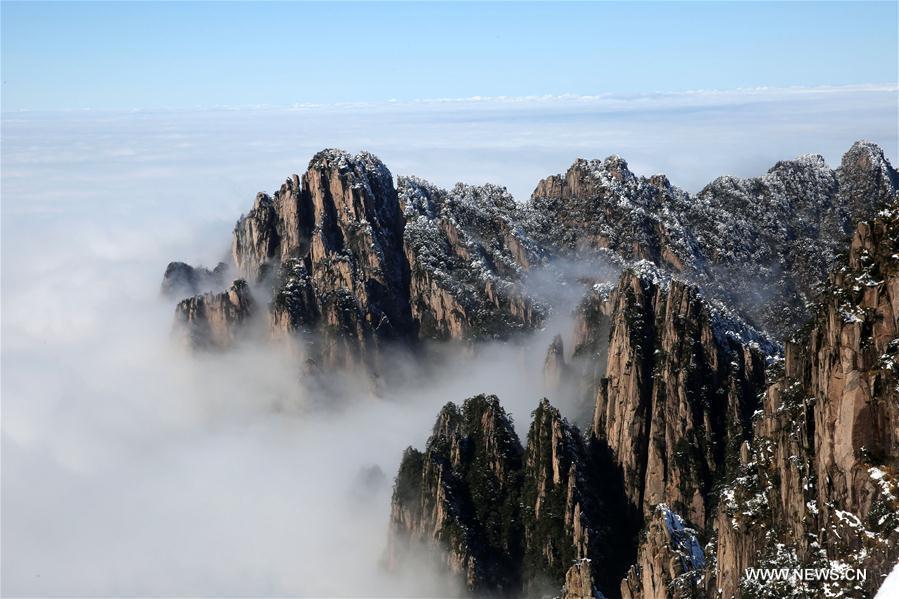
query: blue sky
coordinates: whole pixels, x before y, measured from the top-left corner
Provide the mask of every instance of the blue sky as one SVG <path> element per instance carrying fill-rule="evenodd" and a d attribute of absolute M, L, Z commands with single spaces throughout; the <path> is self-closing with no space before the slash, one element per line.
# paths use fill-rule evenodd
<path fill-rule="evenodd" d="M 684 3 L 471 4 L 349 3 L 311 4 L 284 3 L 2 3 L 2 110 L 186 108 L 221 105 L 279 105 L 480 96 L 518 96 L 552 94 L 622 94 L 704 89 L 893 83 L 897 81 L 897 6 L 896 2 Z"/>

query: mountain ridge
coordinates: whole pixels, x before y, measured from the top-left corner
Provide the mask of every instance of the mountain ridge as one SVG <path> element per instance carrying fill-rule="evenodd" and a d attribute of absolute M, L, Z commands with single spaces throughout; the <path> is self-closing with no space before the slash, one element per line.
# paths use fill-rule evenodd
<path fill-rule="evenodd" d="M 453 340 L 500 339 L 540 327 L 553 308 L 528 292 L 523 274 L 552 266 L 557 260 L 597 256 L 621 267 L 645 260 L 666 273 L 698 286 L 710 300 L 718 300 L 749 326 L 776 341 L 803 322 L 851 224 L 868 216 L 899 186 L 899 177 L 876 145 L 858 141 L 845 155 L 839 169 L 830 170 L 819 155 L 779 162 L 760 178 L 718 177 L 694 196 L 671 185 L 665 176 L 636 177 L 618 155 L 602 161 L 577 159 L 566 173 L 541 180 L 527 204 L 517 204 L 502 186 L 458 184 L 447 191 L 416 177 L 393 177 L 382 162 L 366 151 L 354 156 L 340 150 L 322 150 L 311 159 L 306 174 L 290 176 L 274 195 L 258 194 L 252 208 L 235 226 L 232 247 L 234 271 L 261 293 L 271 327 L 289 335 L 301 329 L 332 337 L 309 359 L 322 365 L 363 363 L 378 374 L 377 346 L 389 341 L 415 345 L 421 339 Z"/>
<path fill-rule="evenodd" d="M 554 439 L 541 462 L 528 458 L 525 479 L 569 481 L 563 519 L 543 521 L 543 534 L 555 539 L 569 567 L 562 572 L 553 562 L 525 561 L 524 572 L 543 578 L 566 598 L 607 596 L 632 599 L 670 597 L 872 597 L 899 557 L 899 456 L 896 452 L 899 437 L 899 194 L 891 206 L 856 227 L 845 263 L 832 271 L 812 321 L 787 340 L 785 358 L 768 366 L 756 359 L 741 366 L 729 360 L 738 352 L 752 355 L 750 346 L 723 348 L 732 357 L 718 362 L 726 376 L 715 384 L 714 358 L 698 369 L 693 362 L 712 351 L 715 337 L 701 332 L 704 304 L 698 303 L 681 282 L 662 289 L 637 273 L 626 272 L 616 288 L 582 307 L 576 344 L 591 346 L 596 328 L 609 336 L 602 371 L 581 372 L 595 392 L 596 412 L 592 431 L 581 436 L 559 419 L 540 434 L 543 414 L 559 414 L 544 398 L 534 412 L 525 452 L 532 457 L 544 439 Z M 838 572 L 865 570 L 866 578 L 763 582 L 744 575 L 751 566 L 781 569 L 822 568 Z M 596 494 L 591 504 L 616 508 L 570 512 L 582 495 Z M 525 585 L 506 596 L 541 596 L 541 592 Z M 624 575 L 613 555 L 628 555 L 631 564 Z M 584 540 L 605 530 L 599 547 Z M 730 378 L 741 371 L 747 377 L 736 387 Z M 711 416 L 716 406 L 729 414 L 723 419 Z M 719 423 L 722 442 L 715 442 L 715 421 Z M 717 386 L 725 395 L 706 388 L 699 381 Z M 585 480 L 585 471 L 603 473 Z M 583 531 L 568 540 L 568 530 Z M 554 340 L 550 354 L 561 351 Z M 573 453 L 556 447 L 579 447 Z"/>
<path fill-rule="evenodd" d="M 188 297 L 176 307 L 176 328 L 195 349 L 225 350 L 244 341 L 253 325 L 265 331 L 261 338 L 296 340 L 298 384 L 344 372 L 363 373 L 385 394 L 402 376 L 392 368 L 389 350 L 403 349 L 424 365 L 434 344 L 476 348 L 480 341 L 514 342 L 540 330 L 555 336 L 543 360 L 546 387 L 562 388 L 576 400 L 570 420 L 545 399 L 539 402 L 523 446 L 496 396 L 479 395 L 443 408 L 424 451 L 406 450 L 393 491 L 387 564 L 397 570 L 408 553 L 423 549 L 469 593 L 501 596 L 628 597 L 813 597 L 821 588 L 757 584 L 741 575 L 748 566 L 828 565 L 871 570 L 871 581 L 825 584 L 832 596 L 870 596 L 897 556 L 896 497 L 899 347 L 899 177 L 877 146 L 857 141 L 833 170 L 816 154 L 778 162 L 759 178 L 718 177 L 694 195 L 675 188 L 665 176 L 637 177 L 621 157 L 575 161 L 565 173 L 541 179 L 528 203 L 518 204 L 502 186 L 460 184 L 445 190 L 416 177 L 394 177 L 377 157 L 331 149 L 316 153 L 304 174 L 291 176 L 274 195 L 260 194 L 234 227 L 232 269 L 240 278 L 227 290 Z M 207 286 L 225 273 L 173 263 L 164 276 L 163 290 Z M 572 305 L 559 300 L 558 289 L 571 288 Z"/>

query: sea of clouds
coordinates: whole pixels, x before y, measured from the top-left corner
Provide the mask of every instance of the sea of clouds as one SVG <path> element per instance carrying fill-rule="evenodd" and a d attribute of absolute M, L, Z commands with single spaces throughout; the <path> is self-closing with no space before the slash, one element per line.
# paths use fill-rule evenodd
<path fill-rule="evenodd" d="M 879 142 L 894 163 L 897 156 L 897 91 L 894 85 L 593 97 L 480 98 L 327 106 L 205 108 L 189 111 L 6 113 L 2 115 L 2 455 L 2 594 L 21 596 L 295 595 L 388 596 L 437 592 L 432 571 L 396 578 L 380 567 L 386 544 L 390 485 L 405 446 L 423 446 L 440 405 L 482 392 L 498 394 L 522 433 L 538 400 L 540 353 L 555 330 L 545 330 L 529 349 L 489 346 L 475 357 L 462 356 L 389 397 L 375 398 L 361 385 L 337 406 L 324 410 L 298 386 L 296 365 L 278 348 L 251 345 L 223 355 L 192 355 L 171 341 L 173 303 L 158 296 L 161 275 L 170 259 L 211 266 L 228 254 L 232 224 L 260 190 L 274 190 L 290 174 L 303 172 L 313 153 L 325 147 L 368 150 L 381 157 L 394 174 L 415 174 L 447 187 L 457 181 L 504 184 L 523 202 L 541 177 L 562 172 L 576 159 L 621 154 L 637 174 L 667 173 L 672 182 L 694 192 L 718 175 L 758 176 L 779 159 L 820 152 L 833 167 L 855 139 Z"/>

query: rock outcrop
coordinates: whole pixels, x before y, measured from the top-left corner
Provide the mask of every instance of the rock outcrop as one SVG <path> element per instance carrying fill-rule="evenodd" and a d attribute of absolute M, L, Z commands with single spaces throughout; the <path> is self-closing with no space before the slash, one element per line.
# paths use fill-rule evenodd
<path fill-rule="evenodd" d="M 751 179 L 718 178 L 695 196 L 672 186 L 665 176 L 637 177 L 619 156 L 600 161 L 577 160 L 566 174 L 541 180 L 527 206 L 517 205 L 503 187 L 458 185 L 446 191 L 414 177 L 400 177 L 395 188 L 392 175 L 376 157 L 364 152 L 354 156 L 335 149 L 317 153 L 303 175 L 291 175 L 273 195 L 258 194 L 250 211 L 235 226 L 231 251 L 237 272 L 267 298 L 272 331 L 277 336 L 311 333 L 306 359 L 324 368 L 364 366 L 377 375 L 382 347 L 391 342 L 408 348 L 423 340 L 504 339 L 542 325 L 550 308 L 527 292 L 522 275 L 557 258 L 600 254 L 621 266 L 644 260 L 699 287 L 704 295 L 721 301 L 756 328 L 778 338 L 806 319 L 810 305 L 852 224 L 897 190 L 899 177 L 876 145 L 860 142 L 850 148 L 838 169 L 831 170 L 818 155 L 777 163 L 765 176 Z M 177 266 L 168 279 L 186 282 L 190 295 L 214 289 L 194 283 L 206 275 Z"/>
<path fill-rule="evenodd" d="M 221 262 L 212 270 L 202 267 L 194 267 L 182 262 L 171 262 L 166 268 L 161 286 L 161 293 L 168 297 L 180 297 L 191 296 L 221 289 L 225 284 L 225 278 L 228 268 L 226 264 Z"/>
<path fill-rule="evenodd" d="M 362 363 L 372 367 L 378 354 L 365 350 L 386 340 L 413 340 L 416 334 L 409 307 L 409 269 L 403 255 L 403 221 L 391 175 L 384 165 L 372 155 L 363 153 L 353 158 L 341 151 L 329 150 L 316 154 L 302 178 L 295 176 L 288 180 L 274 197 L 259 196 L 253 211 L 241 219 L 235 230 L 234 247 L 235 260 L 242 271 L 256 269 L 257 279 L 277 271 L 271 318 L 273 328 L 283 334 L 307 329 L 323 336 L 318 353 L 310 358 L 327 366 L 355 366 Z"/>
<path fill-rule="evenodd" d="M 324 368 L 355 368 L 361 365 L 378 374 L 381 347 L 388 341 L 408 348 L 423 339 L 471 341 L 486 338 L 504 338 L 515 332 L 530 329 L 541 322 L 545 310 L 522 291 L 519 280 L 522 271 L 540 259 L 540 250 L 527 239 L 518 223 L 520 210 L 505 189 L 493 186 L 476 187 L 460 185 L 447 192 L 416 178 L 400 178 L 398 191 L 388 170 L 377 158 L 364 152 L 354 157 L 335 149 L 317 153 L 303 176 L 291 176 L 273 196 L 259 193 L 251 211 L 240 219 L 234 230 L 233 255 L 238 271 L 252 281 L 272 286 L 271 327 L 276 336 L 312 333 L 306 358 Z"/>
<path fill-rule="evenodd" d="M 228 348 L 245 335 L 254 316 L 267 317 L 270 336 L 299 339 L 309 370 L 384 374 L 388 349 L 423 350 L 435 343 L 504 340 L 553 322 L 551 300 L 537 299 L 535 270 L 559 274 L 566 259 L 605 257 L 621 278 L 577 275 L 589 292 L 577 308 L 570 345 L 555 338 L 543 362 L 547 394 L 575 395 L 587 410 L 573 407 L 570 422 L 544 399 L 534 412 L 525 448 L 495 396 L 478 396 L 443 409 L 424 451 L 405 451 L 391 505 L 389 565 L 399 569 L 409 555 L 427 554 L 476 595 L 595 597 L 870 597 L 899 556 L 899 213 L 899 177 L 878 147 L 859 141 L 833 170 L 817 155 L 779 162 L 760 178 L 719 177 L 695 195 L 675 188 L 664 176 L 637 177 L 622 158 L 575 162 L 566 174 L 541 180 L 528 205 L 517 205 L 502 187 L 457 185 L 446 191 L 414 177 L 394 178 L 377 157 L 329 150 L 316 154 L 304 175 L 292 175 L 273 196 L 261 193 L 233 230 L 233 266 L 243 278 L 222 293 L 199 293 L 222 288 L 226 266 L 211 271 L 173 262 L 167 270 L 162 291 L 192 294 L 175 308 L 177 327 L 193 347 Z M 761 581 L 745 576 L 749 567 L 865 569 L 867 578 Z M 832 272 L 851 236 L 848 258 Z"/>
<path fill-rule="evenodd" d="M 614 535 L 618 524 L 608 521 L 611 511 L 601 498 L 605 483 L 597 476 L 583 437 L 544 399 L 535 410 L 524 452 L 496 398 L 479 396 L 466 401 L 461 410 L 450 404 L 441 411 L 425 452 L 407 448 L 397 477 L 391 510 L 390 563 L 398 568 L 411 547 L 424 545 L 436 551 L 449 571 L 458 575 L 472 592 L 535 597 L 558 592 L 566 584 L 570 598 L 591 588 L 590 597 L 601 595 L 601 588 L 615 588 L 623 572 L 617 550 L 622 543 Z"/>
<path fill-rule="evenodd" d="M 582 559 L 575 562 L 566 572 L 565 581 L 562 591 L 562 599 L 604 599 L 605 596 L 597 589 L 594 582 L 592 568 L 590 559 Z"/>
<path fill-rule="evenodd" d="M 718 541 L 715 585 L 724 596 L 776 597 L 797 584 L 794 580 L 767 585 L 744 577 L 746 567 L 824 567 L 840 570 L 865 569 L 867 579 L 804 581 L 798 586 L 806 595 L 872 596 L 899 556 L 899 486 L 896 475 L 899 464 L 899 392 L 897 388 L 899 326 L 899 213 L 895 207 L 882 211 L 877 219 L 857 225 L 846 264 L 834 273 L 814 320 L 787 344 L 782 371 L 774 375 L 754 424 L 754 440 L 745 447 L 743 464 L 737 476 L 724 487 L 716 521 Z"/>
<path fill-rule="evenodd" d="M 411 551 L 431 550 L 450 572 L 459 576 L 470 592 L 514 596 L 521 582 L 522 535 L 519 520 L 522 466 L 522 449 L 511 422 L 495 396 L 476 396 L 465 401 L 461 410 L 451 403 L 442 408 L 424 453 L 409 447 L 404 454 L 393 492 L 390 522 L 389 566 L 399 569 Z"/>
<path fill-rule="evenodd" d="M 566 383 L 570 377 L 569 369 L 565 359 L 564 348 L 564 343 L 561 335 L 556 335 L 549 347 L 544 362 L 544 385 L 549 390 L 556 390 Z"/>
<path fill-rule="evenodd" d="M 613 155 L 605 160 L 577 160 L 565 174 L 546 178 L 537 185 L 528 206 L 531 235 L 550 251 L 562 254 L 600 249 L 626 260 L 647 260 L 669 272 L 677 273 L 699 284 L 707 295 L 716 297 L 737 308 L 745 319 L 781 339 L 810 317 L 808 309 L 856 221 L 870 217 L 899 187 L 899 177 L 877 146 L 859 141 L 846 153 L 839 169 L 831 170 L 819 155 L 778 162 L 765 176 L 747 179 L 719 177 L 694 196 L 673 186 L 665 176 L 636 177 L 621 158 Z"/>
<path fill-rule="evenodd" d="M 474 186 L 458 184 L 448 192 L 415 177 L 400 177 L 399 192 L 406 219 L 404 238 L 406 255 L 411 269 L 411 308 L 422 338 L 445 340 L 505 338 L 517 331 L 527 330 L 541 323 L 546 309 L 524 293 L 521 284 L 522 272 L 542 261 L 542 250 L 526 236 L 521 226 L 522 210 L 505 189 L 494 185 Z"/>
<path fill-rule="evenodd" d="M 208 293 L 185 299 L 179 302 L 176 308 L 175 328 L 178 335 L 182 337 L 189 346 L 202 349 L 225 349 L 232 346 L 246 329 L 246 325 L 255 312 L 255 304 L 248 285 L 244 280 L 237 280 L 227 291 L 220 293 Z"/>
<path fill-rule="evenodd" d="M 520 481 L 521 565 L 513 566 L 525 596 L 562 592 L 564 596 L 689 597 L 872 596 L 899 556 L 899 486 L 895 477 L 899 463 L 899 258 L 899 204 L 856 228 L 846 266 L 834 273 L 814 321 L 786 343 L 785 358 L 765 371 L 764 337 L 687 284 L 660 276 L 656 268 L 626 271 L 615 286 L 595 288 L 581 306 L 575 328 L 575 350 L 588 362 L 604 354 L 606 366 L 579 371 L 595 385 L 596 412 L 590 437 L 586 440 L 544 399 L 534 413 L 526 447 L 514 480 Z M 865 570 L 867 578 L 767 581 L 746 579 L 748 567 L 787 568 L 826 568 L 831 572 Z M 642 530 L 636 540 L 629 536 L 628 506 L 642 515 Z M 563 351 L 558 341 L 550 349 L 550 363 Z M 626 574 L 614 557 L 629 559 Z M 603 335 L 608 339 L 606 349 L 599 351 Z"/>
<path fill-rule="evenodd" d="M 531 596 L 558 589 L 565 580 L 567 571 L 575 561 L 598 557 L 600 537 L 604 535 L 600 528 L 599 505 L 592 491 L 587 453 L 583 439 L 577 429 L 569 425 L 559 412 L 544 399 L 532 415 L 533 420 L 528 434 L 525 461 L 524 489 L 522 497 L 525 544 L 525 588 Z"/>
<path fill-rule="evenodd" d="M 690 598 L 699 596 L 705 565 L 705 556 L 698 539 L 698 532 L 686 526 L 683 519 L 664 504 L 658 504 L 641 537 L 637 561 L 630 569 L 627 576 L 621 583 L 621 599 Z"/>
<path fill-rule="evenodd" d="M 656 504 L 665 502 L 696 526 L 704 527 L 714 483 L 725 469 L 727 458 L 750 433 L 750 418 L 756 407 L 756 395 L 764 386 L 765 355 L 753 339 L 759 336 L 750 327 L 723 314 L 701 296 L 697 289 L 679 281 L 659 279 L 653 268 L 643 271 L 626 271 L 609 295 L 589 297 L 577 314 L 575 348 L 588 348 L 596 344 L 596 331 L 607 332 L 606 366 L 589 370 L 594 400 L 593 436 L 608 446 L 622 472 L 625 491 L 632 505 L 648 517 Z M 597 354 L 577 349 L 576 353 Z"/>
<path fill-rule="evenodd" d="M 232 243 L 232 256 L 238 272 L 249 281 L 255 282 L 265 279 L 270 273 L 273 266 L 297 253 L 302 253 L 303 247 L 300 238 L 301 225 L 299 221 L 299 208 L 301 204 L 299 176 L 292 175 L 272 197 L 265 193 L 258 193 L 250 211 L 239 219 L 234 228 Z M 307 251 L 311 220 L 307 214 L 301 230 L 306 233 L 305 238 Z"/>

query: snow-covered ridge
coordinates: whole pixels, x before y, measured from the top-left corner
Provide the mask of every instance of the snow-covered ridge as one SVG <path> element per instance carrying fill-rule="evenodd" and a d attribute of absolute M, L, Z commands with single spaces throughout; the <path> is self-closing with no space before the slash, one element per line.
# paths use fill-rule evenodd
<path fill-rule="evenodd" d="M 665 176 L 640 177 L 632 173 L 623 159 L 615 155 L 602 160 L 576 160 L 564 175 L 550 176 L 539 183 L 525 209 L 525 228 L 545 246 L 558 253 L 608 250 L 630 261 L 648 260 L 666 270 L 686 277 L 702 288 L 708 296 L 718 298 L 756 326 L 780 338 L 809 318 L 808 307 L 819 293 L 821 285 L 857 221 L 873 216 L 899 190 L 899 177 L 876 145 L 861 140 L 852 146 L 837 169 L 831 169 L 820 155 L 806 155 L 778 162 L 762 176 L 750 178 L 720 176 L 694 195 L 671 185 Z"/>

